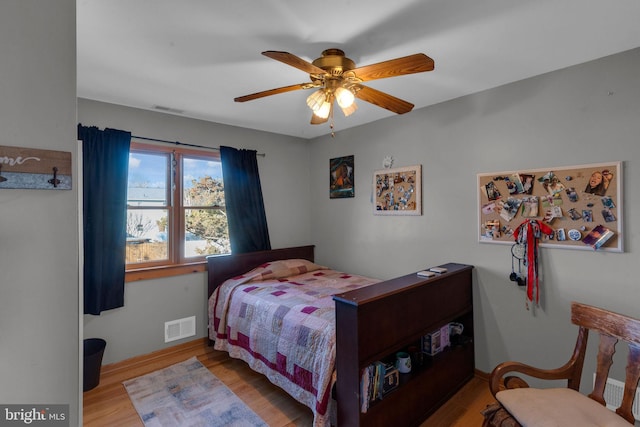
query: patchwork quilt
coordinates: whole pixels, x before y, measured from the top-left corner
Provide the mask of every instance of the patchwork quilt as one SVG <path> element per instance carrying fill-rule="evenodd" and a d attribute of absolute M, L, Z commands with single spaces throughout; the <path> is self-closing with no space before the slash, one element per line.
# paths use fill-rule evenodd
<path fill-rule="evenodd" d="M 314 426 L 329 426 L 330 417 L 331 389 L 335 380 L 335 308 L 332 295 L 363 287 L 379 281 L 374 279 L 340 272 L 303 260 L 294 259 L 267 263 L 241 276 L 227 280 L 214 292 L 209 301 L 209 337 L 215 340 L 215 349 L 227 351 L 231 357 L 243 359 L 256 371 L 265 375 L 270 381 L 283 389 L 300 402 L 312 409 L 314 416 Z"/>

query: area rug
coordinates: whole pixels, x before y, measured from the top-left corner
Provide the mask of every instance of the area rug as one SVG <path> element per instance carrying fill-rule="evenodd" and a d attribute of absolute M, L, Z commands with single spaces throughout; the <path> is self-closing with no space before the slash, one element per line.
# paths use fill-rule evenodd
<path fill-rule="evenodd" d="M 186 426 L 190 427 L 229 426 L 246 427 L 261 426 L 267 427 L 266 423 L 259 417 L 238 397 L 194 357 L 185 361 L 134 379 L 123 382 L 133 404 L 146 427 L 169 427 Z"/>

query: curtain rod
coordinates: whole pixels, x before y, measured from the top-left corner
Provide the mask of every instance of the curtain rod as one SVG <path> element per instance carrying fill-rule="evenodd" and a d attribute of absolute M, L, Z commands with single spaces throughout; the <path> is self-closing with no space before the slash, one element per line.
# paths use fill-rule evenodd
<path fill-rule="evenodd" d="M 185 146 L 204 149 L 218 150 L 219 152 L 220 148 L 218 147 L 210 147 L 192 144 L 184 143 L 177 141 L 172 141 L 159 139 L 140 136 L 132 135 L 131 137 L 133 138 L 151 141 L 170 144 L 175 145 Z M 257 156 L 265 157 L 267 155 L 264 153 L 256 153 Z"/>

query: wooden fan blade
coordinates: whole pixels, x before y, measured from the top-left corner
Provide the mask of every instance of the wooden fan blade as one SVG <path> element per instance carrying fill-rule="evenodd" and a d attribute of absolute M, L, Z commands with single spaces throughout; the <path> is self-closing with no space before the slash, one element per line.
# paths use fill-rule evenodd
<path fill-rule="evenodd" d="M 361 85 L 355 85 L 359 90 L 356 91 L 355 96 L 359 99 L 373 104 L 399 114 L 407 113 L 413 109 L 414 105 L 408 102 L 385 93 L 369 87 Z"/>
<path fill-rule="evenodd" d="M 300 83 L 302 84 L 297 84 L 268 90 L 255 93 L 235 98 L 234 99 L 235 102 L 244 102 L 268 96 L 303 89 L 307 89 L 315 86 L 309 83 Z"/>
<path fill-rule="evenodd" d="M 329 117 L 325 118 L 321 118 L 314 114 L 312 114 L 310 124 L 315 125 L 325 123 L 328 121 Z"/>
<path fill-rule="evenodd" d="M 270 58 L 277 60 L 286 64 L 294 67 L 306 72 L 310 74 L 318 75 L 322 75 L 326 74 L 326 71 L 318 67 L 307 61 L 292 54 L 287 52 L 275 51 L 266 51 L 261 53 Z"/>
<path fill-rule="evenodd" d="M 363 81 L 367 81 L 397 76 L 430 71 L 434 70 L 434 60 L 424 54 L 421 53 L 360 67 L 349 71 L 354 74 Z"/>

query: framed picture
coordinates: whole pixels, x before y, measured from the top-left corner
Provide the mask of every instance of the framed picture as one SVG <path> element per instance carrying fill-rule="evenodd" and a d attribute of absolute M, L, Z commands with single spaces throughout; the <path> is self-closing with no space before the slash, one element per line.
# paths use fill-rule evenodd
<path fill-rule="evenodd" d="M 623 202 L 622 161 L 542 169 L 495 172 L 478 174 L 478 237 L 480 242 L 514 244 L 514 231 L 525 221 L 534 220 L 546 224 L 554 231 L 552 236 L 541 235 L 540 246 L 619 252 L 623 252 Z"/>
<path fill-rule="evenodd" d="M 337 158 L 330 159 L 330 198 L 354 198 L 354 156 L 351 155 Z"/>
<path fill-rule="evenodd" d="M 373 191 L 375 196 L 374 205 L 374 215 L 422 215 L 421 178 L 421 165 L 411 166 L 375 171 L 373 179 Z"/>

